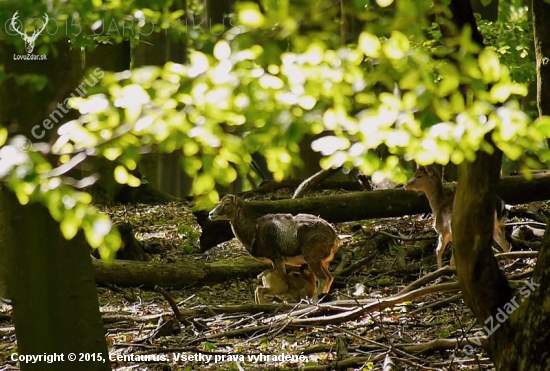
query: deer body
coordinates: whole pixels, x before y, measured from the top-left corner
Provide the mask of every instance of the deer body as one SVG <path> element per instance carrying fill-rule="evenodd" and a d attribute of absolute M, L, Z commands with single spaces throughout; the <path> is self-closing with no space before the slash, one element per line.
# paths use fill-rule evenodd
<path fill-rule="evenodd" d="M 436 250 L 438 268 L 442 268 L 442 256 L 446 247 L 452 240 L 452 232 L 451 223 L 453 210 L 454 196 L 444 194 L 442 178 L 438 171 L 432 167 L 428 166 L 426 167 L 420 167 L 415 174 L 404 186 L 405 190 L 417 191 L 425 194 L 429 202 L 434 218 L 434 228 L 438 235 L 438 242 Z M 493 237 L 505 252 L 509 251 L 510 246 L 505 237 L 504 230 L 506 219 L 506 211 L 503 200 L 497 197 L 497 209 L 495 212 L 495 219 Z M 450 266 L 454 266 L 454 258 L 452 256 Z"/>
<path fill-rule="evenodd" d="M 286 282 L 280 279 L 278 275 L 272 270 L 268 270 L 261 273 L 258 277 L 262 279 L 262 286 L 258 286 L 255 291 L 255 299 L 256 303 L 261 304 L 265 301 L 265 297 L 277 297 L 283 301 L 298 302 L 303 299 L 307 298 L 311 299 L 314 297 L 316 289 L 316 277 L 307 267 L 307 265 L 302 265 L 299 275 L 289 274 L 286 275 Z"/>
<path fill-rule="evenodd" d="M 288 214 L 268 214 L 258 218 L 254 218 L 251 212 L 247 209 L 245 201 L 234 195 L 226 195 L 209 214 L 210 220 L 228 220 L 236 237 L 253 257 L 265 261 L 271 261 L 274 273 L 287 285 L 288 278 L 286 271 L 285 264 L 300 266 L 307 263 L 311 271 L 318 281 L 316 295 L 328 292 L 334 279 L 328 270 L 328 265 L 333 258 L 339 246 L 339 240 L 336 232 L 330 224 L 321 218 L 308 214 L 299 214 L 295 216 Z"/>

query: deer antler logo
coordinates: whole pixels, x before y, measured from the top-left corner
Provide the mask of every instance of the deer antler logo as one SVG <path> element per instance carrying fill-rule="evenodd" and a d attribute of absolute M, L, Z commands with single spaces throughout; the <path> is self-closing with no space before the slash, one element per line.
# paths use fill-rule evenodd
<path fill-rule="evenodd" d="M 18 19 L 18 11 L 16 11 L 13 16 L 11 20 L 11 26 L 15 32 L 17 32 L 23 39 L 25 43 L 25 47 L 28 54 L 32 53 L 35 45 L 35 42 L 39 35 L 42 33 L 49 21 L 49 16 L 45 13 L 44 22 L 42 28 L 39 30 L 35 30 L 30 37 L 26 32 L 26 28 L 24 32 L 19 29 L 16 23 Z"/>

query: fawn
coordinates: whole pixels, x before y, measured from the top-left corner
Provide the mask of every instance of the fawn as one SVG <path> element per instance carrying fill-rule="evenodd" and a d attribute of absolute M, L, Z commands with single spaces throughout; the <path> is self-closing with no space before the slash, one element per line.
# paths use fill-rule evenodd
<path fill-rule="evenodd" d="M 258 305 L 264 303 L 264 297 L 277 297 L 284 301 L 298 302 L 302 299 L 306 298 L 311 299 L 314 297 L 316 288 L 316 279 L 314 274 L 309 270 L 307 265 L 303 264 L 300 268 L 300 273 L 295 272 L 286 275 L 287 284 L 277 276 L 273 270 L 266 270 L 257 277 L 262 279 L 262 286 L 258 286 L 255 291 L 255 300 Z"/>
<path fill-rule="evenodd" d="M 443 188 L 443 183 L 441 175 L 437 169 L 431 166 L 427 166 L 418 168 L 414 175 L 403 187 L 407 190 L 422 192 L 426 195 L 435 218 L 433 227 L 438 234 L 438 242 L 436 250 L 438 268 L 442 268 L 442 256 L 447 245 L 452 239 L 451 221 L 453 209 L 454 196 L 445 194 Z M 504 228 L 507 218 L 507 212 L 504 201 L 496 196 L 496 205 L 493 238 L 505 252 L 510 251 L 510 246 L 505 237 Z M 454 267 L 454 259 L 452 256 L 450 265 Z"/>
<path fill-rule="evenodd" d="M 313 299 L 317 302 L 318 294 L 327 294 L 334 280 L 327 267 L 338 249 L 340 242 L 337 234 L 333 227 L 322 218 L 308 214 L 299 214 L 295 216 L 288 214 L 268 214 L 258 218 L 254 218 L 245 201 L 234 195 L 225 195 L 209 214 L 210 220 L 228 220 L 236 237 L 253 257 L 265 261 L 272 261 L 273 271 L 283 282 L 286 290 L 288 285 L 285 264 L 300 266 L 307 263 L 312 273 L 317 279 L 317 288 Z"/>

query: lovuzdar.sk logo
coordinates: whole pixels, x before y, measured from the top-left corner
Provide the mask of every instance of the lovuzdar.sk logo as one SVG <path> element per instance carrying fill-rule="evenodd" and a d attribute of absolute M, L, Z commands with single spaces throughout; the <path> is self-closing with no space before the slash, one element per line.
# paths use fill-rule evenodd
<path fill-rule="evenodd" d="M 27 55 L 26 57 L 31 57 L 35 46 L 35 43 L 39 35 L 43 32 L 47 25 L 49 21 L 48 15 L 44 12 L 44 18 L 42 26 L 40 29 L 35 29 L 31 35 L 28 34 L 26 29 L 22 30 L 22 22 L 19 20 L 18 11 L 16 11 L 11 19 L 10 27 L 14 32 L 18 34 L 23 38 Z M 30 59 L 34 60 L 41 59 L 46 59 L 45 56 L 34 56 L 38 58 L 17 58 L 14 54 L 14 59 Z M 19 57 L 24 57 L 23 55 Z"/>

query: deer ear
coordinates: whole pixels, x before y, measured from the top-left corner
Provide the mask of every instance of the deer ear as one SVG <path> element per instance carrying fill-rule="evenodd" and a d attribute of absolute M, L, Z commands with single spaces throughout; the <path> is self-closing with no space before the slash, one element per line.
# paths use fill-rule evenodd
<path fill-rule="evenodd" d="M 434 175 L 434 171 L 432 167 L 431 166 L 427 166 L 423 169 L 425 169 L 427 176 L 428 174 L 431 178 Z"/>

